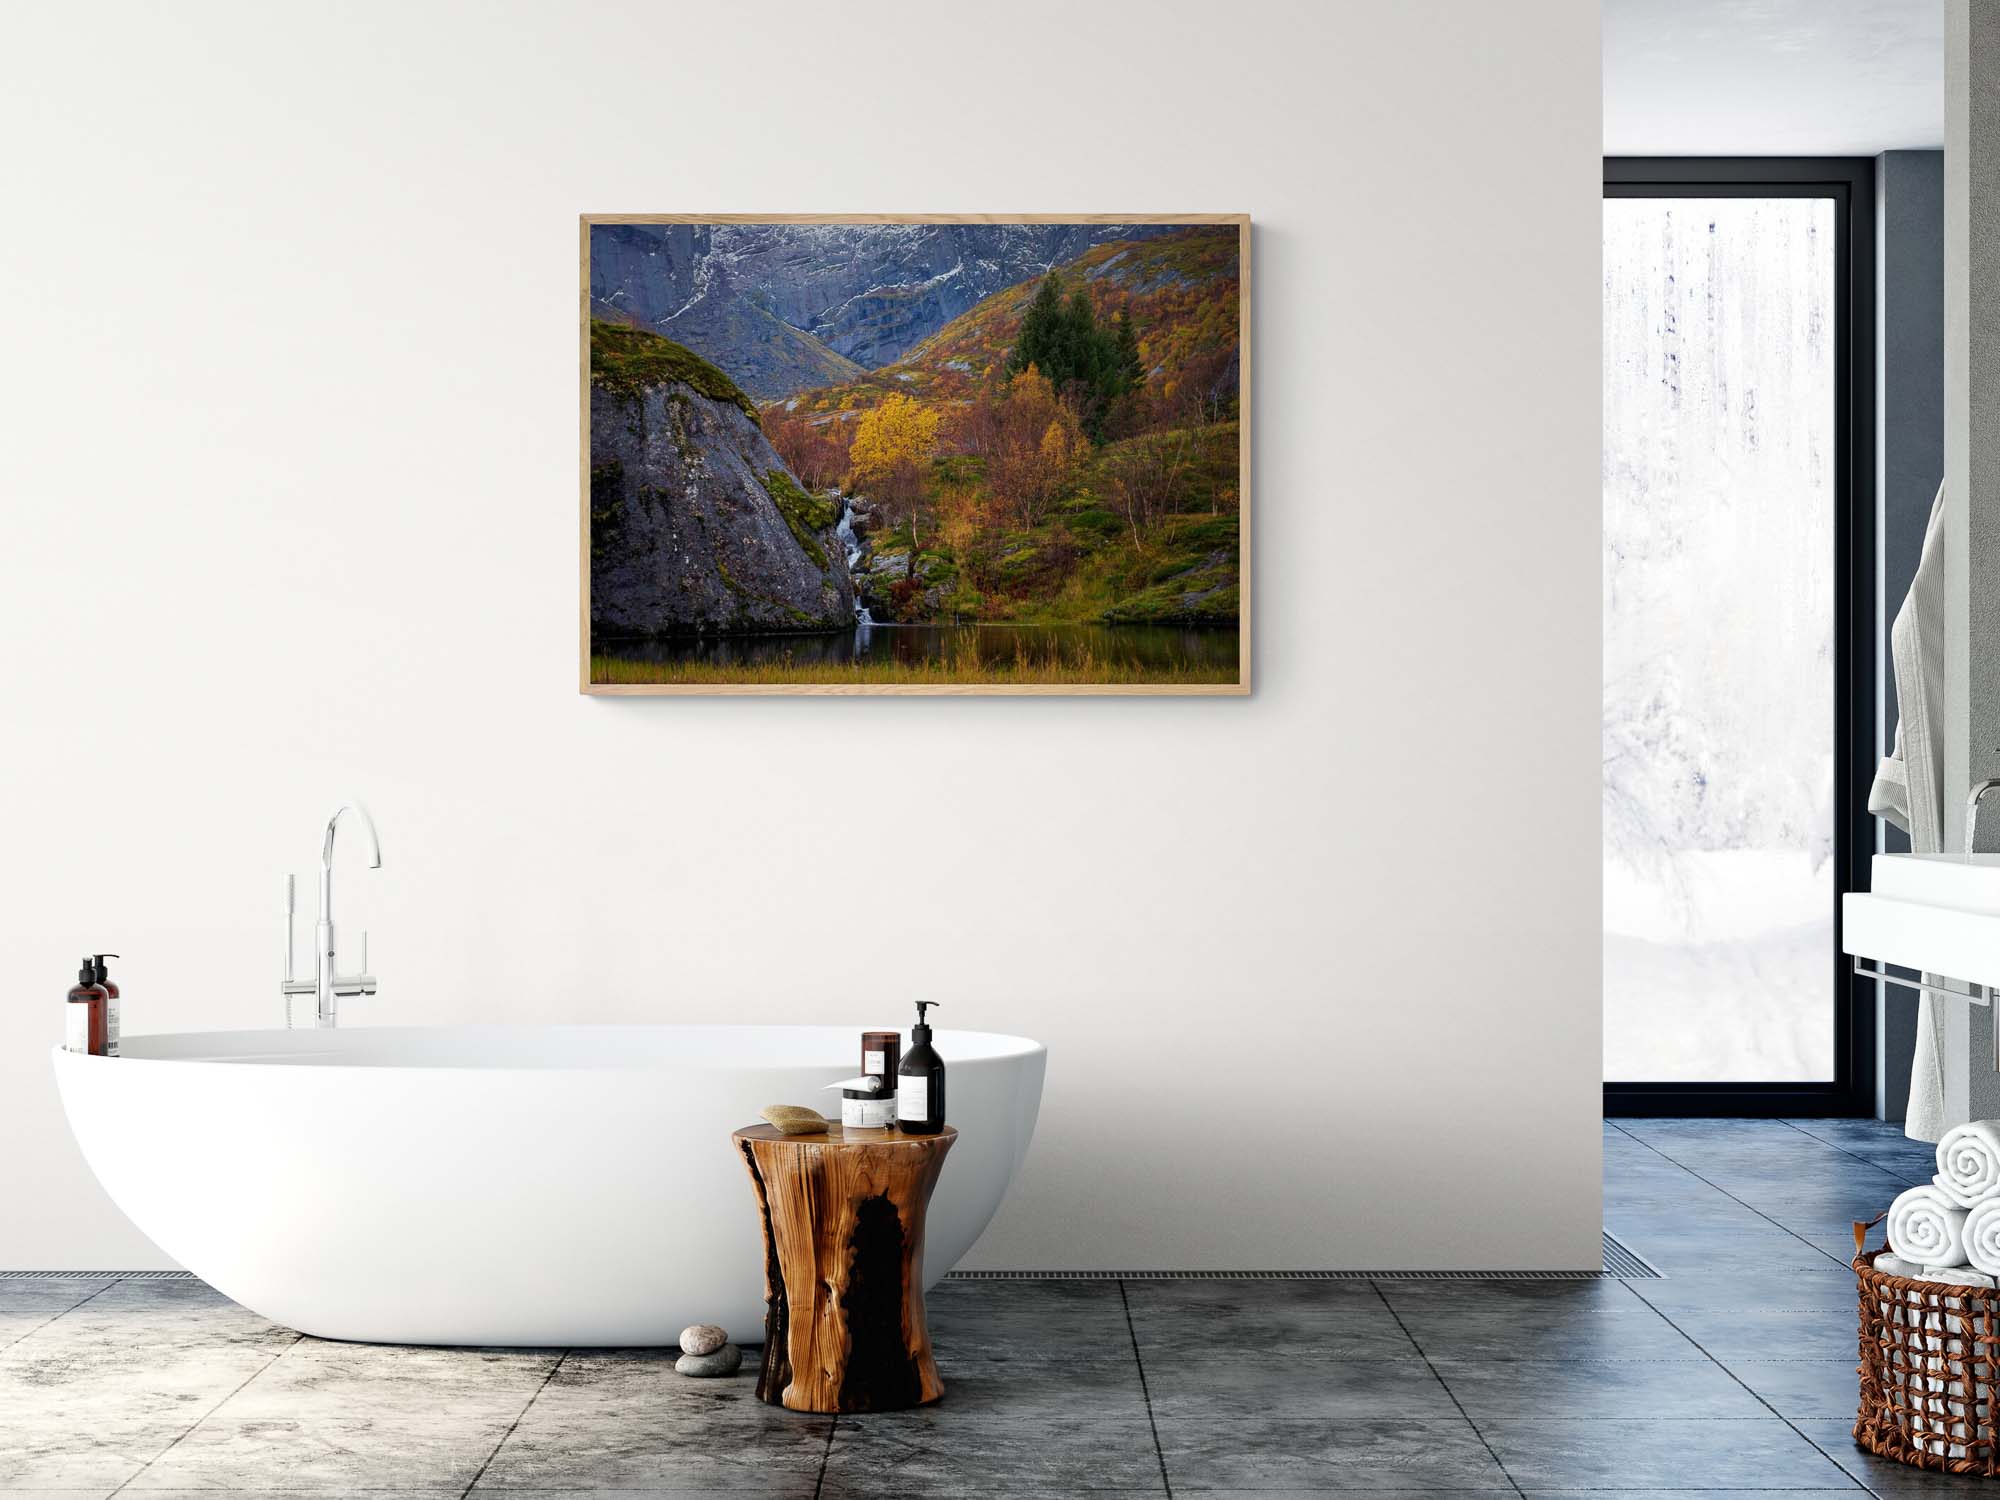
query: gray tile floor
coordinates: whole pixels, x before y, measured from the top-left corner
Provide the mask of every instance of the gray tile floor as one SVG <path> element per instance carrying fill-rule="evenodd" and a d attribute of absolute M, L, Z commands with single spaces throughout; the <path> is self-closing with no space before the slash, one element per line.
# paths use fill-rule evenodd
<path fill-rule="evenodd" d="M 1664 1272 L 1662 1279 L 1577 1282 L 946 1282 L 930 1300 L 948 1397 L 927 1411 L 833 1420 L 783 1413 L 755 1401 L 750 1374 L 728 1381 L 682 1380 L 663 1351 L 477 1351 L 342 1345 L 298 1337 L 185 1280 L 0 1278 L 0 1493 L 42 1495 L 664 1496 L 1032 1496 L 1178 1494 L 1561 1496 L 1906 1496 L 1980 1487 L 1872 1460 L 1853 1447 L 1855 1335 L 1848 1224 L 1931 1172 L 1930 1151 L 1868 1121 L 1628 1121 L 1605 1124 L 1607 1227 Z"/>

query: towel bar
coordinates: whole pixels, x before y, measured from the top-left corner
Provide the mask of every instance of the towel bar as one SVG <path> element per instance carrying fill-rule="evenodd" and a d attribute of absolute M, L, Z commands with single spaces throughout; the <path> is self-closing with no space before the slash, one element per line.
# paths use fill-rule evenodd
<path fill-rule="evenodd" d="M 1898 976 L 1889 972 L 1884 968 L 1870 967 L 1867 959 L 1856 957 L 1853 961 L 1853 972 L 1858 976 L 1942 997 L 1963 1000 L 1979 1005 L 1989 1005 L 1993 997 L 1993 987 L 1969 982 L 1966 990 L 1953 989 L 1946 986 Z"/>
<path fill-rule="evenodd" d="M 1902 978 L 1887 972 L 1885 968 L 1870 967 L 1865 959 L 1857 957 L 1853 959 L 1853 972 L 1859 976 L 1945 998 L 1964 1000 L 1972 1004 L 1991 1006 L 1995 991 L 1993 986 L 1968 981 L 1965 991 L 1948 988 L 1944 985 Z M 1993 1027 L 1993 1066 L 1996 1073 L 2000 1073 L 2000 1010 L 1996 1010 Z"/>

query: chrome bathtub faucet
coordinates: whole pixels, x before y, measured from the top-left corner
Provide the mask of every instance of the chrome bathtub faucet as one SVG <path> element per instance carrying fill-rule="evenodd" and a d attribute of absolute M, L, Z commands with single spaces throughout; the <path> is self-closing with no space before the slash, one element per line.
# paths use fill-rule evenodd
<path fill-rule="evenodd" d="M 382 866 L 379 839 L 371 817 L 359 803 L 343 803 L 328 820 L 324 832 L 319 878 L 319 908 L 316 932 L 316 977 L 311 980 L 294 980 L 292 917 L 295 909 L 295 877 L 286 875 L 284 976 L 280 987 L 286 1006 L 286 1027 L 292 1026 L 291 1001 L 296 996 L 312 994 L 316 999 L 316 1027 L 333 1029 L 337 1024 L 337 1004 L 339 997 L 376 994 L 378 980 L 367 972 L 367 931 L 360 933 L 360 972 L 346 976 L 335 972 L 335 928 L 332 915 L 332 863 L 337 831 L 343 815 L 350 814 L 357 818 L 368 840 L 370 869 Z"/>

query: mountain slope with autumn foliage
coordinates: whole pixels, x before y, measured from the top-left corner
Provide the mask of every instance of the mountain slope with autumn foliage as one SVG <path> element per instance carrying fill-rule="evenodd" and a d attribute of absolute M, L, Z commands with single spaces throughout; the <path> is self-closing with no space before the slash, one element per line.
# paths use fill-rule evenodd
<path fill-rule="evenodd" d="M 764 405 L 761 419 L 775 446 L 805 483 L 846 496 L 865 544 L 853 568 L 858 595 L 878 619 L 1213 624 L 1232 622 L 1240 612 L 1239 229 L 1193 225 L 1152 239 L 1098 244 L 1066 264 L 989 296 L 884 369 Z"/>
<path fill-rule="evenodd" d="M 1139 330 L 1139 351 L 1148 383 L 1165 389 L 1189 377 L 1233 390 L 1238 378 L 1239 230 L 1233 226 L 1193 226 L 1153 240 L 1102 243 L 1056 271 L 1067 289 L 1086 288 L 1100 324 L 1111 324 L 1123 310 Z M 858 378 L 804 391 L 766 406 L 766 412 L 803 415 L 867 409 L 895 390 L 935 403 L 968 400 L 1005 373 L 1005 361 L 1043 278 L 1037 275 L 996 293 L 950 322 L 895 363 Z"/>

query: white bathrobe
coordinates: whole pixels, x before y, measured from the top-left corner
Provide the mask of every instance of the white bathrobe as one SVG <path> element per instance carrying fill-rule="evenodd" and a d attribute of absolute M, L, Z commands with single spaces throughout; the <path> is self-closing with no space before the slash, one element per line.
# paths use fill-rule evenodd
<path fill-rule="evenodd" d="M 1892 754 L 1881 762 L 1869 795 L 1868 810 L 1907 832 L 1914 853 L 1940 853 L 1943 835 L 1942 795 L 1945 623 L 1944 616 L 1943 489 L 1941 484 L 1930 513 L 1918 568 L 1909 592 L 1895 618 L 1891 634 L 1898 717 Z M 1937 1001 L 1926 993 L 1920 996 L 1917 1033 L 1905 1129 L 1910 1138 L 1936 1142 L 1954 1123 L 1945 1110 L 1943 1018 Z"/>

